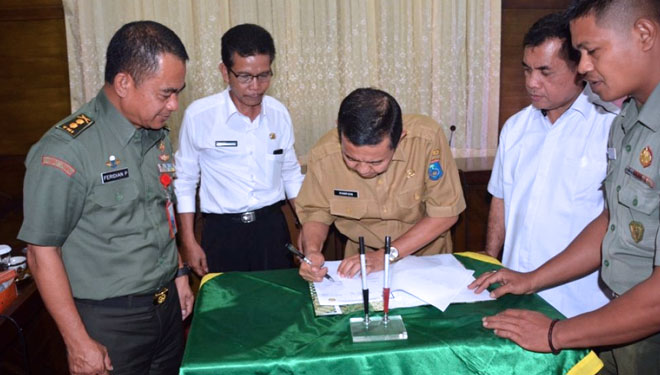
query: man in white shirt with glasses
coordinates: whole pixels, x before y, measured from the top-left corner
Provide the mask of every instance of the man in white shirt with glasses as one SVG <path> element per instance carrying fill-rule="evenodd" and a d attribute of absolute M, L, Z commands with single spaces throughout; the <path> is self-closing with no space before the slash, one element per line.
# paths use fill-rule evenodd
<path fill-rule="evenodd" d="M 243 24 L 229 29 L 222 37 L 222 61 L 219 68 L 228 87 L 224 91 L 195 101 L 186 109 L 179 137 L 179 148 L 175 155 L 177 178 L 174 184 L 177 197 L 182 249 L 187 262 L 199 276 L 209 272 L 250 271 L 293 267 L 292 259 L 285 246 L 289 239 L 288 229 L 281 208 L 286 198 L 292 204 L 301 186 L 303 178 L 294 148 L 294 135 L 289 112 L 279 101 L 265 94 L 270 84 L 273 73 L 271 65 L 275 56 L 274 42 L 269 32 L 257 25 Z M 194 234 L 194 217 L 196 209 L 196 191 L 199 184 L 199 205 L 204 218 L 201 247 Z"/>

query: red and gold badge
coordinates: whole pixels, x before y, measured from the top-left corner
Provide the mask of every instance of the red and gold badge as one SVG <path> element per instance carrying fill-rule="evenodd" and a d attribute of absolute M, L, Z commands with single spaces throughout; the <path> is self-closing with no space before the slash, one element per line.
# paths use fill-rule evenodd
<path fill-rule="evenodd" d="M 641 165 L 645 168 L 651 165 L 653 158 L 653 154 L 651 148 L 647 145 L 640 153 L 639 160 Z"/>

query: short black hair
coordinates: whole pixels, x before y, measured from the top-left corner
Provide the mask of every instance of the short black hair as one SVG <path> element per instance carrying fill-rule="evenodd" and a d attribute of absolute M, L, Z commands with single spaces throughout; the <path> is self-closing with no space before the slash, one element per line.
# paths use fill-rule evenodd
<path fill-rule="evenodd" d="M 566 11 L 566 16 L 569 21 L 579 18 L 583 17 L 593 12 L 596 18 L 600 18 L 610 6 L 613 2 L 613 0 L 576 0 L 578 1 L 573 1 Z"/>
<path fill-rule="evenodd" d="M 242 57 L 253 56 L 261 54 L 270 56 L 270 64 L 274 61 L 276 52 L 273 39 L 270 33 L 260 26 L 253 24 L 241 24 L 231 28 L 221 37 L 221 53 L 222 61 L 229 69 L 234 65 L 233 56 L 235 52 Z"/>
<path fill-rule="evenodd" d="M 523 48 L 537 47 L 549 40 L 554 38 L 559 39 L 562 43 L 562 45 L 559 56 L 564 59 L 569 66 L 577 66 L 580 59 L 580 53 L 572 45 L 569 23 L 564 13 L 553 13 L 545 16 L 536 21 L 524 36 L 523 43 Z"/>
<path fill-rule="evenodd" d="M 402 116 L 400 107 L 396 100 L 388 93 L 374 88 L 359 88 L 350 93 L 342 102 L 340 106 L 337 123 L 340 140 L 343 134 L 352 144 L 358 146 L 379 144 L 385 136 L 389 136 L 391 142 L 390 146 L 391 150 L 397 147 L 402 131 Z"/>
<path fill-rule="evenodd" d="M 607 15 L 613 12 L 619 16 L 624 15 L 638 17 L 634 9 L 637 9 L 639 13 L 649 16 L 660 22 L 660 0 L 574 0 L 566 11 L 566 16 L 569 22 L 586 16 L 590 14 L 594 15 L 596 20 L 600 21 Z"/>
<path fill-rule="evenodd" d="M 106 54 L 105 82 L 112 83 L 116 75 L 121 72 L 129 73 L 138 86 L 146 78 L 160 69 L 160 55 L 167 53 L 173 54 L 185 62 L 189 59 L 186 50 L 181 40 L 171 29 L 159 23 L 152 21 L 138 21 L 124 24 L 113 36 L 109 43 Z"/>

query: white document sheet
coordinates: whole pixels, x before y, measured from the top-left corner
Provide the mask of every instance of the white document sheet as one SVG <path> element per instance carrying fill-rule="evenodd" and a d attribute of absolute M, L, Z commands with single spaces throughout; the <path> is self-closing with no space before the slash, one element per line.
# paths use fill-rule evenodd
<path fill-rule="evenodd" d="M 444 311 L 450 303 L 482 301 L 492 299 L 486 291 L 478 295 L 467 289 L 467 285 L 474 280 L 473 271 L 466 269 L 451 253 L 431 256 L 410 256 L 390 265 L 391 308 L 408 307 L 430 304 Z M 328 268 L 328 272 L 336 281 L 332 282 L 325 279 L 321 282 L 314 284 L 321 305 L 337 305 L 362 303 L 362 292 L 361 281 L 359 272 L 354 278 L 341 278 L 336 272 L 341 261 L 326 262 L 324 266 Z M 369 297 L 370 301 L 382 301 L 383 279 L 383 271 L 368 274 L 367 279 L 370 292 Z"/>

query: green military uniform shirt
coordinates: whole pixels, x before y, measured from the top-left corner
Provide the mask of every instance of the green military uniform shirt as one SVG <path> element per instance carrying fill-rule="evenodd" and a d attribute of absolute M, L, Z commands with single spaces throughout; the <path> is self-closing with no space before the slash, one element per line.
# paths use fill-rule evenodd
<path fill-rule="evenodd" d="M 609 165 L 605 184 L 607 203 L 609 211 L 609 226 L 603 242 L 601 273 L 603 281 L 615 292 L 619 294 L 624 293 L 650 276 L 654 266 L 660 265 L 660 258 L 656 256 L 656 250 L 660 243 L 660 85 L 658 85 L 640 111 L 633 99 L 627 101 L 620 114 L 612 124 L 608 148 Z"/>
<path fill-rule="evenodd" d="M 420 115 L 404 115 L 403 128 L 407 133 L 399 142 L 387 171 L 376 177 L 367 180 L 345 166 L 336 129 L 331 130 L 319 140 L 310 153 L 306 177 L 295 203 L 298 216 L 302 223 L 312 221 L 335 225 L 342 234 L 348 237 L 344 256 L 355 255 L 358 250 L 358 238 L 363 235 L 366 246 L 376 249 L 383 247 L 385 235 L 390 235 L 394 241 L 406 232 L 424 217 L 450 217 L 459 215 L 466 207 L 457 169 L 449 147 L 441 128 L 432 118 Z M 418 251 L 416 255 L 427 255 L 452 252 L 451 234 L 447 231 Z"/>
<path fill-rule="evenodd" d="M 24 185 L 24 220 L 18 238 L 33 245 L 61 247 L 63 260 L 74 297 L 99 300 L 111 297 L 151 292 L 173 280 L 177 267 L 177 250 L 166 212 L 166 204 L 173 195 L 171 183 L 166 188 L 159 180 L 171 178 L 174 171 L 170 141 L 166 129 L 156 130 L 138 129 L 116 110 L 102 90 L 97 96 L 68 118 L 52 128 L 31 149 L 26 160 L 27 170 Z"/>

